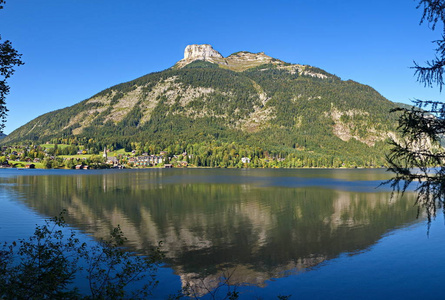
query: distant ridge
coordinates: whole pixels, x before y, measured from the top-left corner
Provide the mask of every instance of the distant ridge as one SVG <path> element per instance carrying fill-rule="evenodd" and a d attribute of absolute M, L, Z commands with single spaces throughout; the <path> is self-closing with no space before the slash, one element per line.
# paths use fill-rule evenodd
<path fill-rule="evenodd" d="M 383 97 L 371 87 L 350 80 L 346 81 L 321 69 L 307 65 L 287 63 L 264 54 L 241 51 L 224 57 L 209 44 L 186 46 L 184 57 L 171 68 L 146 75 L 131 81 L 116 85 L 72 106 L 42 115 L 19 128 L 2 140 L 2 144 L 18 143 L 24 141 L 47 141 L 53 138 L 67 136 L 90 139 L 118 147 L 129 147 L 130 143 L 155 144 L 160 147 L 217 141 L 258 148 L 275 153 L 318 156 L 331 160 L 338 158 L 361 164 L 382 164 L 387 138 L 395 135 L 395 116 L 388 111 L 397 106 Z"/>

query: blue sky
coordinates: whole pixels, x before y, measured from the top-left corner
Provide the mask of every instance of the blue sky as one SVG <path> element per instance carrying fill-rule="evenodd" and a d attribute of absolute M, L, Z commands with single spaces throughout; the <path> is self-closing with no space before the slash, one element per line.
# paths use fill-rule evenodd
<path fill-rule="evenodd" d="M 9 81 L 11 88 L 10 94 L 7 98 L 8 120 L 5 130 L 7 134 L 41 114 L 72 105 L 116 84 L 134 79 L 143 75 L 168 68 L 183 57 L 184 48 L 189 44 L 209 43 L 224 56 L 239 51 L 264 52 L 268 55 L 288 62 L 313 65 L 336 75 L 344 80 L 351 79 L 373 87 L 391 101 L 408 103 L 413 98 L 442 100 L 437 88 L 425 88 L 416 81 L 412 68 L 413 60 L 422 63 L 434 57 L 434 45 L 432 41 L 440 38 L 441 30 L 431 31 L 426 24 L 419 26 L 422 11 L 416 8 L 417 0 L 380 0 L 368 1 L 346 0 L 205 1 L 199 0 L 177 1 L 123 0 L 8 0 L 4 9 L 0 11 L 0 33 L 3 39 L 11 40 L 15 48 L 21 53 L 26 64 L 20 67 Z"/>

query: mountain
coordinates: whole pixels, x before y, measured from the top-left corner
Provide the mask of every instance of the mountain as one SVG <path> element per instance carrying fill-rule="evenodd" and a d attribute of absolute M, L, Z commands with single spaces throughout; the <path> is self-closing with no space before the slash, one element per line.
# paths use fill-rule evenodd
<path fill-rule="evenodd" d="M 186 145 L 196 143 L 235 145 L 239 148 L 256 149 L 276 155 L 294 155 L 297 160 L 299 155 L 316 156 L 320 159 L 333 160 L 340 157 L 344 161 L 351 161 L 362 164 L 383 162 L 383 152 L 386 146 L 385 140 L 395 132 L 396 116 L 388 112 L 397 105 L 383 97 L 371 87 L 350 80 L 344 81 L 332 74 L 313 66 L 287 63 L 262 53 L 236 52 L 225 58 L 209 45 L 190 45 L 185 48 L 184 58 L 167 70 L 146 75 L 131 81 L 113 86 L 73 106 L 47 113 L 20 127 L 2 140 L 2 145 L 29 141 L 46 141 L 64 136 L 87 140 L 92 139 L 103 144 L 131 148 L 137 143 L 156 145 L 161 149 L 171 146 L 179 145 L 176 152 L 185 150 Z"/>

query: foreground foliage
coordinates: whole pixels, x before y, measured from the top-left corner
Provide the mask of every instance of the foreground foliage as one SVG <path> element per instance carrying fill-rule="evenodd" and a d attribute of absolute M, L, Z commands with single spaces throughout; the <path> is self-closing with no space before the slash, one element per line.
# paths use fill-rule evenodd
<path fill-rule="evenodd" d="M 0 126 L 0 133 L 4 128 L 6 120 L 6 115 L 8 110 L 6 107 L 6 96 L 9 94 L 10 88 L 7 81 L 15 72 L 15 67 L 19 66 L 24 64 L 21 59 L 21 55 L 13 48 L 11 42 L 8 40 L 3 41 L 5 42 L 0 42 L 0 117 L 1 121 Z M 5 2 L 4 0 L 0 0 L 0 10 L 4 8 L 3 5 Z M 0 40 L 1 41 L 1 35 Z"/>
<path fill-rule="evenodd" d="M 443 165 L 445 157 L 445 150 L 441 144 L 445 130 L 445 104 L 440 104 L 435 102 L 423 101 L 415 101 L 416 106 L 409 109 L 399 109 L 403 112 L 399 122 L 399 127 L 402 133 L 402 138 L 391 141 L 392 147 L 390 154 L 386 157 L 390 166 L 389 168 L 395 175 L 390 181 L 391 186 L 398 192 L 403 192 L 413 183 L 417 184 L 416 189 L 418 192 L 417 202 L 420 213 L 420 208 L 424 208 L 427 213 L 429 220 L 435 216 L 437 208 L 441 208 L 445 200 L 445 168 Z"/>
<path fill-rule="evenodd" d="M 108 240 L 102 240 L 96 245 L 90 246 L 80 241 L 75 232 L 67 229 L 63 216 L 67 211 L 63 211 L 60 216 L 47 220 L 44 225 L 37 225 L 33 235 L 27 239 L 22 239 L 17 242 L 5 243 L 0 247 L 0 299 L 149 299 L 152 295 L 152 291 L 158 284 L 155 273 L 159 263 L 163 256 L 158 247 L 150 257 L 137 256 L 122 247 L 126 240 L 119 226 L 113 229 Z M 232 300 L 242 298 L 242 294 L 237 290 L 238 286 L 232 284 L 231 279 L 233 272 L 224 274 L 214 286 L 203 281 L 196 285 L 186 284 L 179 292 L 170 294 L 169 299 L 199 299 L 203 297 L 211 299 L 225 299 Z M 291 295 L 286 296 L 278 295 L 277 299 L 289 299 Z"/>
<path fill-rule="evenodd" d="M 397 191 L 405 191 L 413 182 L 417 183 L 416 191 L 418 191 L 417 204 L 426 210 L 429 221 L 435 216 L 437 209 L 443 207 L 445 200 L 445 150 L 443 146 L 445 130 L 445 103 L 438 101 L 426 101 L 416 100 L 413 107 L 396 109 L 402 113 L 399 119 L 399 128 L 402 134 L 401 138 L 392 140 L 392 149 L 387 159 L 390 166 L 389 170 L 396 174 L 390 182 L 391 186 Z M 437 46 L 435 58 L 428 62 L 426 66 L 421 66 L 415 62 L 415 68 L 418 81 L 430 87 L 437 85 L 441 91 L 444 85 L 443 76 L 445 61 L 445 0 L 420 0 L 417 8 L 423 8 L 423 16 L 420 23 L 427 22 L 433 31 L 438 24 L 442 29 L 442 38 L 435 42 Z"/>
<path fill-rule="evenodd" d="M 75 232 L 71 230 L 67 236 L 66 224 L 62 215 L 46 221 L 45 225 L 37 226 L 33 235 L 29 238 L 10 243 L 4 243 L 0 249 L 0 299 L 103 299 L 130 298 L 135 299 L 148 297 L 157 283 L 155 276 L 157 265 L 161 257 L 158 248 L 151 257 L 143 257 L 134 255 L 123 248 L 125 238 L 119 226 L 112 231 L 108 240 L 101 240 L 96 246 L 90 246 L 78 239 Z M 75 285 L 83 280 L 88 283 L 89 291 L 81 290 Z"/>

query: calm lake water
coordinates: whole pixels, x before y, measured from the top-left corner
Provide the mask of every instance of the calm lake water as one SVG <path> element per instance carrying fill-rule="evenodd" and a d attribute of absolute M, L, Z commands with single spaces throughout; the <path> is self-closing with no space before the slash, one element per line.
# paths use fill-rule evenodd
<path fill-rule="evenodd" d="M 66 170 L 0 170 L 0 241 L 10 241 L 31 235 L 36 223 L 41 224 L 45 218 L 56 216 L 63 208 L 68 210 L 67 222 L 74 228 L 95 238 L 107 236 L 111 228 L 120 225 L 134 250 L 144 253 L 161 240 L 166 254 L 166 266 L 160 269 L 158 276 L 160 284 L 155 293 L 156 298 L 163 299 L 189 282 L 200 294 L 205 295 L 205 287 L 213 288 L 222 274 L 231 274 L 230 284 L 239 285 L 242 299 L 269 299 L 281 295 L 292 295 L 292 299 L 373 299 L 377 298 L 416 299 L 421 298 L 444 299 L 442 278 L 445 271 L 445 227 L 442 216 L 437 217 L 429 231 L 424 216 L 417 217 L 414 193 L 391 199 L 389 187 L 376 187 L 392 175 L 382 170 L 250 170 L 200 169 L 152 169 L 145 170 L 70 171 Z"/>

